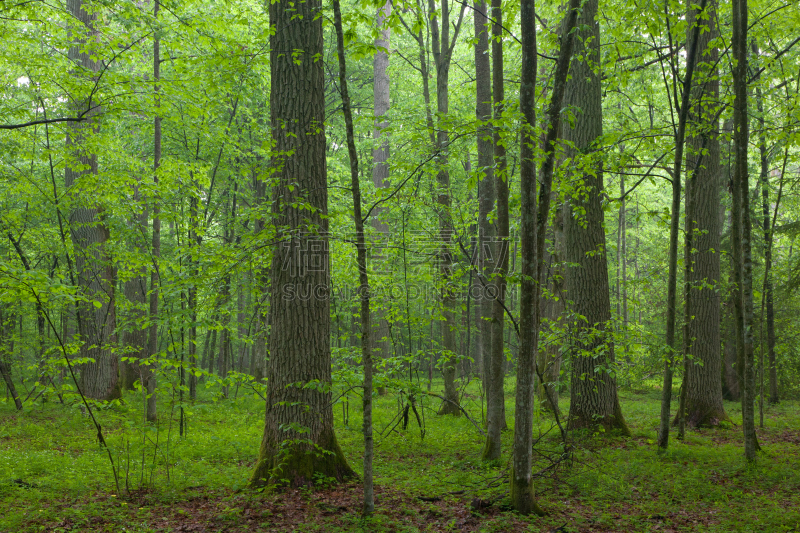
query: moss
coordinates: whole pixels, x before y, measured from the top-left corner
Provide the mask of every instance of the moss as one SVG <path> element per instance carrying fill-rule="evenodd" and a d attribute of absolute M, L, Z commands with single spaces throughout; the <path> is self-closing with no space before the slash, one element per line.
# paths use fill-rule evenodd
<path fill-rule="evenodd" d="M 588 429 L 593 430 L 599 427 L 603 427 L 607 431 L 617 430 L 623 436 L 630 437 L 632 434 L 625 420 L 617 397 L 615 400 L 614 414 L 610 415 L 600 418 L 601 417 L 594 418 L 581 415 L 571 417 L 568 425 L 569 429 Z"/>
<path fill-rule="evenodd" d="M 510 498 L 512 508 L 523 515 L 535 514 L 539 516 L 545 516 L 546 514 L 536 501 L 534 496 L 533 483 L 528 481 L 515 479 L 513 475 L 510 484 Z"/>
<path fill-rule="evenodd" d="M 276 443 L 265 440 L 262 444 L 256 466 L 249 482 L 250 487 L 260 487 L 269 486 L 294 488 L 313 484 L 317 477 L 331 478 L 340 482 L 358 477 L 347 462 L 332 430 L 322 433 L 313 447 L 307 443 L 292 443 L 282 447 Z"/>

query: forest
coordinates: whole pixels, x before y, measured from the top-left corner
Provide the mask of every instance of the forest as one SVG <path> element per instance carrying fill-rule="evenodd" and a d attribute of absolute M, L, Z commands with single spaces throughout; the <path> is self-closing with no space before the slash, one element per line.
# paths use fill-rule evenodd
<path fill-rule="evenodd" d="M 0 3 L 0 392 L 0 532 L 651 532 L 800 532 L 800 314 L 800 251 L 793 248 L 800 231 L 800 5 L 791 0 L 234 0 L 6 0 Z"/>

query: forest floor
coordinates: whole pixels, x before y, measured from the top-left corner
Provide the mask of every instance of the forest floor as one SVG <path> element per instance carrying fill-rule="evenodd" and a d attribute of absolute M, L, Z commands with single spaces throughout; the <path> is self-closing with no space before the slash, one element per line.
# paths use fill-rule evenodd
<path fill-rule="evenodd" d="M 189 429 L 185 437 L 178 436 L 178 409 L 163 395 L 160 423 L 156 426 L 141 423 L 140 397 L 130 392 L 125 402 L 97 411 L 118 472 L 119 489 L 115 484 L 107 452 L 99 446 L 90 420 L 75 406 L 65 406 L 52 400 L 17 413 L 9 403 L 0 403 L 0 533 L 35 532 L 396 532 L 437 531 L 504 532 L 520 531 L 565 532 L 723 532 L 744 531 L 775 532 L 800 531 L 800 403 L 791 400 L 765 409 L 764 428 L 758 431 L 762 450 L 754 466 L 744 463 L 740 425 L 688 432 L 685 441 L 671 441 L 668 453 L 657 456 L 654 441 L 658 420 L 660 392 L 655 387 L 642 391 L 621 391 L 622 408 L 634 436 L 599 434 L 577 437 L 569 462 L 564 461 L 560 433 L 546 413 L 536 414 L 536 492 L 547 517 L 522 517 L 508 510 L 505 498 L 512 431 L 503 432 L 504 460 L 487 464 L 479 460 L 484 438 L 469 419 L 438 416 L 432 398 L 417 400 L 420 425 L 412 413 L 406 430 L 399 415 L 405 404 L 397 394 L 380 397 L 376 403 L 376 514 L 368 522 L 360 519 L 361 486 L 356 482 L 334 485 L 323 479 L 312 488 L 270 494 L 243 490 L 257 455 L 263 424 L 264 403 L 252 393 L 221 401 L 213 389 L 203 390 L 197 403 L 186 408 Z M 337 435 L 350 465 L 360 471 L 362 459 L 360 398 L 352 393 L 349 405 L 340 401 L 335 408 Z M 477 386 L 469 385 L 464 396 L 464 408 L 480 425 L 481 412 Z M 506 381 L 507 421 L 513 423 L 513 378 Z M 726 402 L 727 412 L 736 425 L 742 420 L 739 404 Z M 561 410 L 568 411 L 568 398 L 562 398 Z"/>

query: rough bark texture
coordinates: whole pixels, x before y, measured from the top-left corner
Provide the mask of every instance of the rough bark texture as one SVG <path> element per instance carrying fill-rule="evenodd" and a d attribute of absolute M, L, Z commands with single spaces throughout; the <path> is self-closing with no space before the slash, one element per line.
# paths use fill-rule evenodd
<path fill-rule="evenodd" d="M 276 32 L 271 37 L 271 124 L 276 153 L 281 154 L 272 163 L 278 169 L 273 199 L 273 217 L 281 238 L 272 258 L 271 330 L 269 340 L 268 385 L 264 433 L 257 463 L 250 481 L 255 486 L 271 483 L 297 486 L 309 484 L 319 474 L 341 480 L 355 475 L 343 456 L 334 432 L 332 411 L 329 290 L 330 280 L 328 242 L 326 145 L 324 129 L 324 90 L 322 12 L 320 0 L 309 0 L 291 6 L 287 1 L 269 5 L 270 21 Z"/>
<path fill-rule="evenodd" d="M 572 340 L 572 369 L 569 424 L 572 428 L 593 427 L 599 424 L 607 428 L 620 428 L 625 434 L 629 433 L 619 405 L 615 379 L 609 368 L 614 362 L 614 348 L 610 323 L 611 317 L 610 296 L 603 209 L 601 203 L 603 184 L 602 166 L 597 157 L 595 144 L 602 134 L 602 113 L 600 77 L 596 70 L 599 59 L 599 25 L 595 20 L 598 7 L 598 0 L 589 0 L 583 5 L 575 47 L 577 54 L 584 54 L 585 60 L 572 62 L 564 105 L 575 114 L 574 127 L 564 124 L 563 138 L 574 143 L 577 154 L 569 149 L 567 155 L 576 159 L 574 178 L 583 181 L 583 189 L 571 198 L 571 212 L 565 220 L 566 260 L 579 266 L 569 268 L 566 275 L 567 296 L 573 303 L 573 311 L 580 316 L 573 325 Z M 581 162 L 577 161 L 578 152 L 585 157 Z"/>
<path fill-rule="evenodd" d="M 501 138 L 502 127 L 497 125 L 502 118 L 504 103 L 504 70 L 502 37 L 503 33 L 502 4 L 501 0 L 492 0 L 492 94 L 494 118 L 496 122 L 493 133 L 494 178 L 496 206 L 496 241 L 494 246 L 496 253 L 491 287 L 494 291 L 492 302 L 491 325 L 491 343 L 490 360 L 487 366 L 486 384 L 487 402 L 487 438 L 482 455 L 484 459 L 499 459 L 501 455 L 501 431 L 506 427 L 504 393 L 504 377 L 505 347 L 504 336 L 505 322 L 506 280 L 509 264 L 509 193 L 506 156 L 506 150 Z"/>
<path fill-rule="evenodd" d="M 86 151 L 83 144 L 98 124 L 94 117 L 85 123 L 71 122 L 67 127 L 67 151 L 69 155 L 65 167 L 65 186 L 72 199 L 69 215 L 69 227 L 74 248 L 78 287 L 81 295 L 86 300 L 79 303 L 78 308 L 80 336 L 82 341 L 81 356 L 91 358 L 95 361 L 81 366 L 81 390 L 88 397 L 101 400 L 109 400 L 121 397 L 118 356 L 111 349 L 116 344 L 115 271 L 106 247 L 110 234 L 109 228 L 102 221 L 103 207 L 90 202 L 95 193 L 92 189 L 91 178 L 97 174 L 97 155 Z M 94 25 L 97 15 L 86 13 L 81 0 L 68 0 L 66 9 L 74 18 L 70 29 L 74 45 L 69 47 L 68 56 L 83 72 L 98 73 L 102 63 L 90 57 L 85 45 L 97 34 Z M 79 113 L 94 107 L 96 103 L 79 97 L 72 104 Z"/>
<path fill-rule="evenodd" d="M 708 14 L 698 22 L 701 27 L 697 43 L 698 64 L 695 74 L 695 82 L 692 92 L 692 106 L 689 112 L 686 167 L 691 179 L 687 181 L 687 203 L 692 205 L 691 213 L 687 208 L 687 220 L 691 229 L 691 261 L 688 273 L 689 293 L 687 308 L 687 359 L 683 388 L 685 395 L 684 415 L 686 424 L 691 427 L 717 425 L 728 418 L 723 405 L 722 388 L 720 379 L 721 365 L 720 315 L 721 299 L 719 291 L 720 271 L 720 238 L 719 197 L 720 149 L 717 111 L 719 87 L 716 64 L 718 59 L 717 47 L 708 47 L 717 36 L 716 22 L 716 2 L 712 0 L 706 10 Z M 697 12 L 691 9 L 688 20 L 690 29 L 697 17 Z"/>

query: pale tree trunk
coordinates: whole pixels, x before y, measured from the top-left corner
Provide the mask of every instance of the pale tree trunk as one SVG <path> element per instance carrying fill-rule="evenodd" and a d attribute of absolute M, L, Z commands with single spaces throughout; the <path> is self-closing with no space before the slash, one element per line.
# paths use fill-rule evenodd
<path fill-rule="evenodd" d="M 73 200 L 69 215 L 69 227 L 74 249 L 78 290 L 85 300 L 78 304 L 78 322 L 82 343 L 81 356 L 95 360 L 81 366 L 81 391 L 88 397 L 101 400 L 109 400 L 121 397 L 118 358 L 111 349 L 116 343 L 115 272 L 106 246 L 110 236 L 110 230 L 102 221 L 103 207 L 90 201 L 96 192 L 83 187 L 83 175 L 97 175 L 97 155 L 87 152 L 83 147 L 87 137 L 97 128 L 96 105 L 91 99 L 77 100 L 74 105 L 78 113 L 91 109 L 87 122 L 71 122 L 67 127 L 66 144 L 68 155 L 65 171 L 65 186 Z M 68 52 L 68 58 L 85 72 L 98 73 L 101 68 L 101 61 L 92 59 L 86 46 L 96 35 L 95 24 L 96 14 L 90 15 L 83 7 L 82 0 L 68 0 L 67 10 L 75 20 L 69 25 L 73 43 Z"/>
<path fill-rule="evenodd" d="M 764 265 L 763 302 L 762 316 L 766 312 L 766 345 L 768 353 L 769 379 L 769 404 L 775 404 L 779 403 L 775 354 L 775 335 L 772 266 L 773 229 L 770 219 L 769 180 L 769 162 L 766 138 L 763 96 L 761 86 L 756 84 L 756 98 L 758 113 L 759 132 L 760 182 L 762 206 L 762 228 L 764 239 Z M 754 39 L 751 44 L 753 55 L 757 57 L 758 53 L 758 47 Z M 760 366 L 763 381 L 764 364 L 762 347 L 762 360 Z M 763 388 L 762 386 L 761 399 L 763 404 Z M 780 202 L 780 190 L 777 201 Z"/>
<path fill-rule="evenodd" d="M 573 128 L 565 122 L 563 137 L 574 144 L 574 149 L 567 149 L 568 157 L 577 158 L 581 154 L 592 161 L 584 160 L 594 169 L 573 177 L 582 180 L 583 189 L 572 197 L 570 213 L 565 215 L 566 261 L 578 266 L 570 268 L 566 274 L 567 297 L 573 302 L 573 311 L 583 318 L 573 323 L 570 344 L 573 351 L 570 399 L 569 426 L 575 428 L 602 426 L 629 432 L 620 408 L 614 375 L 607 370 L 614 362 L 614 347 L 611 328 L 611 308 L 603 209 L 601 202 L 603 191 L 602 165 L 596 144 L 602 135 L 602 106 L 600 77 L 594 66 L 599 63 L 600 36 L 599 25 L 595 19 L 598 7 L 598 0 L 588 0 L 584 5 L 579 21 L 578 38 L 576 42 L 576 53 L 585 55 L 584 60 L 572 62 L 571 77 L 567 84 L 564 107 L 576 110 Z M 588 39 L 591 43 L 587 49 L 584 44 Z"/>
<path fill-rule="evenodd" d="M 476 362 L 480 371 L 485 390 L 490 373 L 492 326 L 491 322 L 492 306 L 492 299 L 489 294 L 492 283 L 491 277 L 493 273 L 495 251 L 494 242 L 496 233 L 495 226 L 489 219 L 489 215 L 494 208 L 495 200 L 492 131 L 490 122 L 492 115 L 491 72 L 489 49 L 487 7 L 485 1 L 476 2 L 473 10 L 476 41 L 474 48 L 476 85 L 476 117 L 479 122 L 477 130 L 478 197 L 479 203 L 477 257 L 480 276 L 477 282 L 480 299 L 477 303 L 478 325 L 477 357 Z"/>
<path fill-rule="evenodd" d="M 444 399 L 438 414 L 460 415 L 458 391 L 455 383 L 456 371 L 455 357 L 457 353 L 455 310 L 457 306 L 457 299 L 454 291 L 452 266 L 453 262 L 452 243 L 454 229 L 450 211 L 451 207 L 450 177 L 448 167 L 450 138 L 446 118 L 449 112 L 449 72 L 453 48 L 456 44 L 466 3 L 462 5 L 452 41 L 450 37 L 450 6 L 448 0 L 441 0 L 441 28 L 433 0 L 429 0 L 429 12 L 434 14 L 431 21 L 431 38 L 436 71 L 437 114 L 439 126 L 436 136 L 436 146 L 439 168 L 436 179 L 437 185 L 437 206 L 441 244 L 438 256 L 441 291 L 441 312 L 443 319 L 441 323 L 442 344 L 443 350 L 442 372 L 444 380 Z"/>
<path fill-rule="evenodd" d="M 161 156 L 161 118 L 159 114 L 160 99 L 158 94 L 160 75 L 160 40 L 157 36 L 154 40 L 154 57 L 153 62 L 154 86 L 156 105 L 156 116 L 154 120 L 154 188 L 156 192 L 153 199 L 152 236 L 152 249 L 151 253 L 153 264 L 151 268 L 150 285 L 149 317 L 150 321 L 148 348 L 148 354 L 150 358 L 158 359 L 158 339 L 160 272 L 161 225 L 160 216 L 160 208 L 157 191 L 159 182 L 158 173 Z M 152 422 L 157 420 L 156 381 L 155 371 L 156 365 L 140 366 L 143 386 L 146 384 L 147 398 L 146 419 Z M 156 0 L 154 4 L 154 19 L 158 19 L 160 2 Z"/>
<path fill-rule="evenodd" d="M 732 20 L 733 34 L 732 38 L 733 58 L 736 63 L 733 73 L 734 96 L 733 121 L 735 156 L 733 179 L 733 229 L 732 234 L 734 271 L 738 292 L 735 302 L 738 346 L 737 361 L 737 370 L 742 391 L 741 395 L 745 457 L 748 461 L 753 461 L 759 448 L 755 431 L 754 393 L 753 304 L 752 279 L 751 228 L 747 156 L 749 132 L 747 95 L 747 0 L 732 0 Z"/>
<path fill-rule="evenodd" d="M 273 217 L 281 242 L 275 247 L 271 268 L 271 306 L 272 326 L 269 338 L 268 384 L 264 433 L 257 463 L 250 484 L 257 486 L 270 482 L 298 486 L 313 483 L 315 473 L 340 480 L 354 476 L 337 442 L 333 426 L 331 374 L 328 229 L 326 147 L 324 128 L 325 112 L 323 63 L 317 59 L 324 53 L 320 0 L 308 0 L 291 6 L 285 2 L 269 4 L 270 23 L 277 31 L 271 38 L 271 124 L 276 154 L 285 154 L 272 161 L 276 169 L 273 208 Z M 302 51 L 299 56 L 286 50 Z M 301 299 L 309 290 L 312 296 Z"/>
<path fill-rule="evenodd" d="M 698 23 L 701 27 L 696 46 L 698 61 L 688 120 L 694 129 L 689 133 L 686 163 L 688 178 L 686 188 L 687 217 L 686 232 L 690 254 L 687 263 L 687 280 L 688 290 L 686 308 L 687 321 L 685 345 L 686 349 L 685 373 L 682 391 L 684 404 L 681 410 L 688 426 L 715 426 L 728 418 L 723 405 L 721 375 L 721 356 L 720 321 L 721 297 L 718 289 L 720 282 L 720 237 L 719 196 L 720 154 L 719 131 L 717 114 L 719 87 L 716 67 L 718 52 L 716 47 L 708 47 L 717 36 L 716 21 L 716 0 L 708 2 L 707 13 Z M 697 19 L 697 11 L 690 10 L 688 20 L 691 29 Z"/>
<path fill-rule="evenodd" d="M 496 235 L 494 265 L 495 269 L 491 278 L 492 297 L 491 332 L 491 348 L 486 378 L 487 410 L 487 436 L 482 456 L 485 460 L 498 460 L 501 455 L 501 431 L 506 427 L 504 397 L 504 376 L 505 344 L 504 340 L 506 279 L 509 265 L 509 212 L 508 208 L 509 194 L 506 155 L 506 150 L 501 140 L 501 128 L 496 125 L 493 129 L 494 183 L 497 209 L 496 216 Z M 502 39 L 503 33 L 501 0 L 492 0 L 492 97 L 495 122 L 501 120 L 504 106 L 504 69 Z"/>
<path fill-rule="evenodd" d="M 389 123 L 383 118 L 390 108 L 390 81 L 387 70 L 389 64 L 390 28 L 384 21 L 391 15 L 392 3 L 388 0 L 383 7 L 378 9 L 376 16 L 376 24 L 379 34 L 375 41 L 375 45 L 378 49 L 373 60 L 373 95 L 375 124 L 373 136 L 378 146 L 373 149 L 373 163 L 372 174 L 374 187 L 381 189 L 389 187 L 389 163 L 390 149 L 388 133 L 383 132 Z M 388 323 L 385 317 L 386 309 L 376 308 L 374 312 L 374 323 L 372 327 L 372 345 L 380 359 L 387 359 L 391 354 Z M 378 234 L 380 241 L 379 247 L 385 250 L 390 230 L 389 226 L 382 218 L 385 214 L 385 209 L 380 206 L 373 210 L 372 225 Z M 385 394 L 385 387 L 379 387 L 379 394 Z M 388 257 L 376 258 L 387 262 Z"/>
<path fill-rule="evenodd" d="M 361 198 L 357 152 L 354 137 L 354 130 L 350 100 L 347 82 L 343 32 L 339 0 L 333 0 L 334 24 L 337 37 L 337 48 L 339 59 L 339 81 L 346 126 L 346 134 L 350 164 L 352 196 L 354 209 L 353 213 L 356 233 L 357 261 L 359 274 L 360 294 L 361 347 L 364 375 L 363 406 L 363 433 L 365 448 L 363 466 L 364 477 L 363 482 L 364 491 L 363 508 L 363 516 L 373 515 L 374 509 L 373 464 L 374 449 L 372 418 L 373 370 L 371 339 L 372 333 L 370 310 L 370 290 L 367 267 L 367 251 L 362 214 Z"/>
<path fill-rule="evenodd" d="M 542 281 L 544 244 L 548 219 L 560 118 L 574 42 L 574 29 L 577 23 L 580 0 L 570 0 L 564 23 L 565 32 L 557 63 L 548 115 L 544 147 L 546 151 L 540 175 L 541 183 L 537 208 L 536 195 L 536 175 L 534 155 L 536 117 L 534 105 L 537 72 L 535 6 L 533 0 L 523 0 L 521 8 L 522 60 L 520 95 L 520 107 L 523 117 L 520 144 L 521 230 L 522 260 L 519 332 L 520 347 L 517 365 L 517 373 L 512 471 L 510 483 L 510 496 L 512 508 L 522 514 L 545 514 L 536 502 L 532 476 L 534 387 L 540 320 L 540 285 Z"/>

